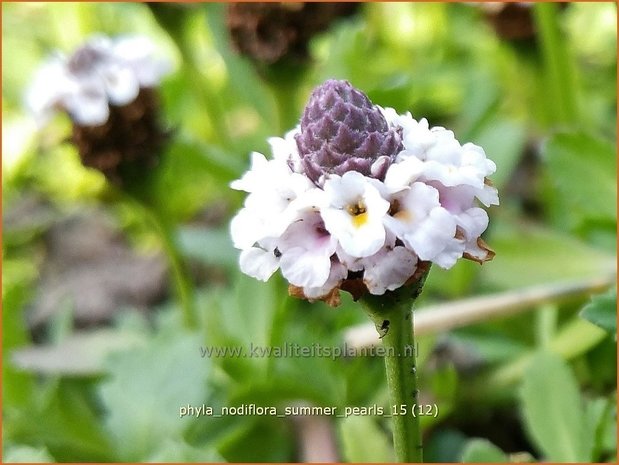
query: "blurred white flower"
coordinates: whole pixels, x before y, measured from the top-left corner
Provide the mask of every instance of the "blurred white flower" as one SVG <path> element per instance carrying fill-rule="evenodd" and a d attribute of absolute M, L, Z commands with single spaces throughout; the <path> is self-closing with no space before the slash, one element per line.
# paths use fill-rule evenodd
<path fill-rule="evenodd" d="M 104 124 L 109 116 L 109 105 L 122 106 L 132 102 L 138 95 L 141 88 L 151 88 L 156 86 L 162 77 L 170 71 L 170 62 L 156 57 L 154 45 L 145 37 L 123 37 L 113 40 L 103 36 L 94 36 L 68 57 L 58 53 L 46 61 L 38 71 L 26 93 L 25 100 L 27 106 L 40 123 L 45 122 L 56 110 L 65 110 L 75 123 L 84 126 L 98 126 Z"/>
<path fill-rule="evenodd" d="M 231 232 L 235 246 L 241 250 L 241 270 L 250 275 L 266 281 L 279 266 L 290 285 L 291 294 L 312 300 L 321 299 L 334 306 L 339 302 L 338 289 L 347 289 L 356 299 L 365 292 L 380 295 L 409 283 L 416 273 L 433 263 L 444 268 L 450 268 L 462 257 L 483 263 L 495 255 L 480 238 L 488 225 L 488 214 L 477 204 L 498 205 L 498 193 L 487 178 L 497 169 L 481 148 L 473 144 L 460 144 L 452 132 L 440 127 L 431 128 L 425 119 L 417 121 L 409 114 L 399 115 L 392 109 L 373 106 L 365 96 L 343 81 L 328 81 L 314 92 L 306 110 L 309 114 L 305 131 L 301 125 L 282 138 L 268 139 L 274 156 L 270 161 L 260 154 L 252 154 L 252 167 L 242 178 L 232 183 L 232 187 L 249 193 L 243 208 L 231 222 Z M 345 157 L 348 145 L 355 154 L 349 164 Z M 359 138 L 360 132 L 355 127 L 367 132 L 368 141 Z M 382 164 L 380 169 L 371 170 L 376 163 Z M 376 147 L 375 157 L 370 156 L 372 147 Z"/>

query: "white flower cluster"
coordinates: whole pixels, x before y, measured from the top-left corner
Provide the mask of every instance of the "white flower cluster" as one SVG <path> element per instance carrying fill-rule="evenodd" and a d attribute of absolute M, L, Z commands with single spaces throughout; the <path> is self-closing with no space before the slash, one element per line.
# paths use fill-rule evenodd
<path fill-rule="evenodd" d="M 109 105 L 123 106 L 135 100 L 141 88 L 155 87 L 163 76 L 170 71 L 170 62 L 155 57 L 155 46 L 149 39 L 139 36 L 130 36 L 118 38 L 114 40 L 103 36 L 94 36 L 68 57 L 58 54 L 47 60 L 38 71 L 26 94 L 26 105 L 40 122 L 45 122 L 56 109 L 67 111 L 75 123 L 85 126 L 98 126 L 104 124 L 109 116 Z"/>
<path fill-rule="evenodd" d="M 389 168 L 383 181 L 350 170 L 342 175 L 328 174 L 320 187 L 302 173 L 294 137 L 299 127 L 282 138 L 269 139 L 274 159 L 267 160 L 261 153 L 252 153 L 252 168 L 230 186 L 248 192 L 244 207 L 231 221 L 231 233 L 235 247 L 241 250 L 240 261 L 241 271 L 264 282 L 279 268 L 286 279 L 309 299 L 325 299 L 340 287 L 343 281 L 353 276 L 361 278 L 370 293 L 377 295 L 399 288 L 413 275 L 420 261 L 432 262 L 443 268 L 451 268 L 462 256 L 481 262 L 492 259 L 493 253 L 479 237 L 488 226 L 488 214 L 476 205 L 477 200 L 487 207 L 499 203 L 497 191 L 486 178 L 496 170 L 495 164 L 487 158 L 482 148 L 470 143 L 461 145 L 450 131 L 440 127 L 429 128 L 427 120 L 416 121 L 410 114 L 398 115 L 392 108 L 380 109 L 390 126 L 402 133 L 403 149 Z"/>

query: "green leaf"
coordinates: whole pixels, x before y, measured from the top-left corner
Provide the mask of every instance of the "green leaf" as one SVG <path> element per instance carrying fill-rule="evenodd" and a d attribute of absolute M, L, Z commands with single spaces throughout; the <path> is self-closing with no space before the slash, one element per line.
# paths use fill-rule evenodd
<path fill-rule="evenodd" d="M 616 289 L 614 289 L 602 295 L 593 296 L 591 302 L 584 306 L 579 315 L 586 320 L 600 327 L 610 333 L 616 335 L 617 331 L 617 293 Z"/>
<path fill-rule="evenodd" d="M 473 142 L 483 147 L 488 157 L 496 163 L 497 169 L 496 173 L 491 176 L 492 183 L 498 187 L 500 193 L 502 188 L 509 180 L 522 154 L 526 139 L 526 132 L 523 126 L 509 120 L 491 119 L 480 131 L 473 140 Z"/>
<path fill-rule="evenodd" d="M 234 269 L 238 266 L 238 260 L 239 252 L 233 246 L 230 234 L 227 228 L 213 229 L 209 229 L 187 226 L 180 229 L 178 233 L 180 246 L 185 255 L 199 260 L 208 265 L 222 266 L 227 268 Z"/>
<path fill-rule="evenodd" d="M 561 462 L 590 462 L 592 452 L 592 433 L 588 428 L 576 379 L 563 359 L 551 353 L 542 352 L 535 355 L 525 373 L 520 395 L 525 426 L 528 433 L 542 453 L 544 461 Z"/>
<path fill-rule="evenodd" d="M 229 463 L 243 463 L 252 462 L 271 463 L 290 462 L 294 455 L 294 432 L 288 423 L 279 418 L 265 416 L 267 417 L 246 417 L 243 422 L 238 416 L 236 423 L 237 428 L 230 430 L 227 436 L 217 442 L 217 448 L 219 452 Z"/>
<path fill-rule="evenodd" d="M 424 458 L 427 462 L 436 463 L 450 463 L 459 462 L 462 456 L 462 452 L 469 440 L 460 430 L 448 428 L 444 429 L 436 428 L 425 443 L 423 452 Z"/>
<path fill-rule="evenodd" d="M 190 216 L 204 206 L 205 202 L 213 197 L 217 191 L 242 172 L 242 167 L 234 161 L 235 157 L 229 156 L 216 147 L 192 141 L 176 139 L 162 155 L 159 165 L 150 172 L 143 185 L 135 186 L 137 197 L 154 206 L 162 214 L 173 219 L 184 218 Z"/>
<path fill-rule="evenodd" d="M 77 333 L 69 336 L 58 344 L 50 345 L 34 345 L 15 350 L 11 354 L 13 364 L 23 370 L 50 375 L 88 376 L 100 374 L 103 368 L 105 358 L 112 352 L 133 347 L 143 342 L 142 338 L 132 332 L 109 329 L 100 329 L 86 333 Z"/>
<path fill-rule="evenodd" d="M 598 277 L 615 269 L 615 258 L 613 254 L 604 253 L 569 235 L 529 223 L 525 223 L 509 217 L 497 216 L 492 224 L 492 236 L 488 238 L 489 245 L 496 251 L 496 256 L 492 262 L 481 267 L 482 281 L 500 288 L 507 289 L 574 279 L 582 279 L 592 277 Z"/>
<path fill-rule="evenodd" d="M 585 133 L 559 133 L 548 140 L 543 150 L 543 154 L 547 161 L 551 180 L 560 193 L 560 200 L 564 202 L 573 221 L 577 224 L 587 219 L 600 220 L 610 220 L 616 222 L 617 218 L 617 179 L 616 175 L 617 163 L 615 144 L 600 137 L 595 137 Z"/>
<path fill-rule="evenodd" d="M 212 462 L 224 463 L 224 459 L 217 453 L 215 449 L 211 447 L 204 449 L 193 447 L 181 440 L 177 440 L 169 438 L 163 441 L 147 459 L 146 462 L 153 463 L 168 463 L 173 462 L 180 463 L 201 462 L 199 463 Z"/>
<path fill-rule="evenodd" d="M 25 445 L 14 445 L 9 447 L 4 451 L 2 459 L 4 463 L 44 463 L 55 462 L 54 458 L 49 453 L 45 447 L 33 447 Z"/>
<path fill-rule="evenodd" d="M 616 396 L 610 396 L 607 398 L 602 398 L 588 399 L 585 405 L 585 412 L 589 431 L 593 432 L 593 450 L 592 461 L 600 462 L 602 454 L 616 452 L 616 434 L 617 430 L 616 415 Z"/>
<path fill-rule="evenodd" d="M 62 462 L 73 462 L 84 461 L 88 462 L 113 461 L 117 459 L 109 437 L 100 422 L 100 418 L 96 415 L 91 394 L 87 388 L 90 383 L 85 381 L 62 378 L 57 380 L 52 379 L 39 386 L 40 390 L 27 408 L 11 411 L 4 426 L 11 438 L 20 443 L 45 446 L 56 460 Z"/>
<path fill-rule="evenodd" d="M 502 463 L 509 462 L 509 460 L 505 453 L 499 448 L 486 439 L 480 439 L 476 438 L 469 441 L 463 449 L 461 462 L 466 463 Z"/>
<path fill-rule="evenodd" d="M 498 334 L 492 333 L 487 330 L 476 327 L 462 328 L 452 336 L 455 342 L 470 345 L 486 364 L 496 364 L 513 359 L 525 353 L 527 346 L 523 343 L 511 338 L 504 334 Z"/>
<path fill-rule="evenodd" d="M 393 462 L 393 450 L 386 434 L 378 426 L 373 418 L 368 416 L 351 416 L 343 419 L 339 423 L 339 431 L 342 443 L 345 461 L 352 462 L 378 463 Z"/>
<path fill-rule="evenodd" d="M 145 459 L 166 439 L 178 439 L 190 422 L 179 420 L 179 408 L 184 405 L 202 405 L 207 395 L 206 381 L 209 363 L 199 356 L 199 338 L 194 334 L 176 332 L 174 336 L 167 334 L 153 339 L 147 347 L 114 354 L 108 361 L 108 379 L 100 385 L 100 397 L 107 412 L 106 425 L 115 438 L 116 447 L 122 460 L 137 461 Z"/>

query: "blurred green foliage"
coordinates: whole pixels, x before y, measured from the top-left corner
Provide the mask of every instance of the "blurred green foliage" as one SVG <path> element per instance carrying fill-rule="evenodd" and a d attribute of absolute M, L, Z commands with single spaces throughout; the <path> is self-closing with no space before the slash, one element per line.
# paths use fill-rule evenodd
<path fill-rule="evenodd" d="M 245 170 L 252 150 L 268 153 L 267 139 L 293 128 L 312 87 L 328 78 L 348 79 L 376 102 L 453 129 L 460 141 L 478 142 L 499 168 L 493 180 L 501 195 L 501 207 L 490 209 L 491 221 L 485 240 L 498 252 L 494 261 L 482 267 L 463 261 L 448 271 L 433 269 L 418 305 L 525 286 L 609 275 L 616 267 L 616 7 L 614 3 L 572 3 L 562 11 L 554 4 L 532 6 L 538 32 L 536 39 L 516 42 L 499 38 L 479 8 L 463 3 L 364 3 L 356 16 L 339 22 L 310 42 L 311 62 L 299 68 L 260 70 L 232 49 L 226 32 L 224 4 L 168 4 L 160 11 L 141 3 L 2 3 L 3 212 L 8 212 L 24 198 L 34 195 L 52 206 L 51 212 L 27 216 L 20 224 L 3 228 L 3 457 L 5 461 L 299 461 L 298 434 L 288 419 L 259 416 L 178 418 L 182 405 L 234 406 L 253 403 L 282 408 L 299 401 L 320 406 L 388 405 L 381 360 L 372 357 L 288 358 L 200 357 L 200 346 L 278 346 L 284 344 L 341 346 L 346 329 L 366 319 L 347 296 L 339 309 L 289 299 L 282 278 L 261 284 L 239 274 L 226 223 L 243 199 L 227 185 Z M 184 327 L 177 301 L 170 299 L 145 317 L 128 309 L 111 323 L 111 331 L 132 344 L 109 344 L 88 374 L 70 374 L 71 357 L 52 375 L 15 365 L 14 350 L 68 342 L 74 333 L 71 304 L 36 342 L 27 324 L 28 309 L 37 295 L 46 231 L 62 216 L 95 203 L 113 213 L 137 250 L 161 250 L 162 242 L 143 215 L 111 189 L 99 173 L 82 167 L 75 149 L 67 142 L 70 121 L 61 115 L 40 131 L 23 108 L 23 91 L 37 67 L 52 50 L 70 51 L 97 31 L 110 35 L 133 33 L 149 35 L 176 69 L 161 85 L 164 118 L 175 136 L 159 167 L 135 187 L 157 213 L 175 228 L 173 240 L 185 258 L 210 271 L 209 280 L 196 282 L 197 330 Z M 523 454 L 533 461 L 615 461 L 616 449 L 616 290 L 587 304 L 587 296 L 517 316 L 484 322 L 420 340 L 421 393 L 442 409 L 438 418 L 423 418 L 427 461 L 498 462 Z M 380 416 L 328 418 L 343 461 L 392 461 L 388 419 Z M 212 211 L 223 212 L 205 224 L 194 219 Z M 441 356 L 444 347 L 453 347 L 458 356 Z M 92 353 L 92 340 L 76 352 Z"/>

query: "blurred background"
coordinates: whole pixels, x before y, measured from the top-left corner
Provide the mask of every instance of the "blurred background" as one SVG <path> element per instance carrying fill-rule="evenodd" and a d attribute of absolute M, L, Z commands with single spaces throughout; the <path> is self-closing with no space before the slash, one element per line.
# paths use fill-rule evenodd
<path fill-rule="evenodd" d="M 311 89 L 328 78 L 347 79 L 377 103 L 454 130 L 459 141 L 480 144 L 498 167 L 492 181 L 498 188 L 502 205 L 490 209 L 490 226 L 484 237 L 497 257 L 482 267 L 463 260 L 450 270 L 432 269 L 416 310 L 443 313 L 464 299 L 491 295 L 483 304 L 474 300 L 471 323 L 455 327 L 438 322 L 421 333 L 418 350 L 421 397 L 440 411 L 422 419 L 427 462 L 576 461 L 616 461 L 616 130 L 617 51 L 616 4 L 603 2 L 523 5 L 459 3 L 269 4 L 2 3 L 2 397 L 3 461 L 243 462 L 320 461 L 393 461 L 389 418 L 380 415 L 287 417 L 243 415 L 192 418 L 178 414 L 182 406 L 257 406 L 389 407 L 380 357 L 202 357 L 200 348 L 297 345 L 365 346 L 366 315 L 347 295 L 338 309 L 290 298 L 280 276 L 263 284 L 240 274 L 227 225 L 245 197 L 228 186 L 248 168 L 251 150 L 269 154 L 268 137 L 282 136 L 297 123 Z M 147 35 L 174 66 L 159 88 L 160 120 L 169 137 L 155 167 L 143 167 L 116 186 L 97 170 L 83 166 L 72 138 L 70 118 L 61 113 L 41 128 L 24 108 L 24 92 L 43 60 L 56 50 L 69 54 L 94 33 Z M 516 311 L 499 298 L 506 293 L 518 302 Z"/>

